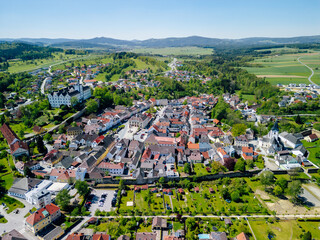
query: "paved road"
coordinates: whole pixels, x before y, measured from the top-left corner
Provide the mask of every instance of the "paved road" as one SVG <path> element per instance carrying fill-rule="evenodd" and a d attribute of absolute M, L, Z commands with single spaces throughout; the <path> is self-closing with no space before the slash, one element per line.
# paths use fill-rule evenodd
<path fill-rule="evenodd" d="M 315 85 L 318 86 L 318 85 L 314 83 L 311 79 L 313 77 L 314 73 L 313 69 L 307 65 L 300 61 L 301 60 L 299 59 L 303 57 L 300 57 L 298 59 L 297 58 L 298 62 L 306 67 L 310 70 L 311 70 L 311 74 L 308 78 L 308 79 L 310 83 Z"/>
<path fill-rule="evenodd" d="M 172 69 L 168 72 L 172 71 L 170 72 L 177 71 L 176 67 L 176 63 L 177 59 L 175 58 L 174 57 L 173 61 L 168 64 L 168 66 Z"/>

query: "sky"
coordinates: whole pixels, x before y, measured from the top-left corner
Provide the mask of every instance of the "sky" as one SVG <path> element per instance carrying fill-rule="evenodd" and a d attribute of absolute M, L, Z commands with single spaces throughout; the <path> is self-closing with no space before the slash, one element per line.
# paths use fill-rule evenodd
<path fill-rule="evenodd" d="M 0 0 L 0 38 L 20 38 L 24 37 L 35 38 L 62 38 L 85 39 L 97 37 L 108 37 L 129 40 L 137 39 L 142 40 L 152 38 L 199 36 L 217 38 L 229 38 L 233 39 L 251 37 L 286 37 L 320 35 L 320 0 L 211 0 L 87 0 Z"/>

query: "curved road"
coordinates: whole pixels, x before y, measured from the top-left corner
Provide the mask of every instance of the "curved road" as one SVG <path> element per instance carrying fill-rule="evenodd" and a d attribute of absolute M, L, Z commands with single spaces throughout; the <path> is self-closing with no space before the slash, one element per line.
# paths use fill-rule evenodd
<path fill-rule="evenodd" d="M 84 59 L 89 57 L 92 55 L 88 55 L 88 56 L 77 58 L 70 59 L 58 62 L 51 65 L 49 67 L 47 72 L 48 72 L 51 77 L 53 74 L 52 75 L 51 70 L 52 66 L 54 66 L 68 62 L 75 60 Z M 44 96 L 45 94 L 45 89 L 44 89 L 46 82 L 46 80 L 44 80 L 41 85 L 41 92 Z M 82 84 L 82 80 L 81 78 L 81 82 Z"/>
<path fill-rule="evenodd" d="M 301 58 L 300 56 L 297 60 L 298 60 L 298 62 L 306 67 L 310 70 L 311 70 L 311 74 L 308 78 L 308 79 L 310 83 L 315 85 L 318 86 L 318 85 L 314 83 L 311 79 L 313 77 L 314 73 L 313 69 L 307 65 L 300 61 L 300 57 Z"/>

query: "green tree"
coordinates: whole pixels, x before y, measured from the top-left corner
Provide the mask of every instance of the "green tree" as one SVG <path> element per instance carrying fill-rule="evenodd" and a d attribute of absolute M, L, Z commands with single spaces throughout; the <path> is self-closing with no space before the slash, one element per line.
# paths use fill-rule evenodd
<path fill-rule="evenodd" d="M 75 97 L 72 97 L 70 101 L 71 103 L 71 105 L 72 107 L 77 105 L 79 102 L 78 98 L 74 96 Z"/>
<path fill-rule="evenodd" d="M 165 178 L 164 177 L 160 177 L 159 182 L 161 185 L 162 187 L 165 182 Z"/>
<path fill-rule="evenodd" d="M 273 183 L 274 175 L 272 172 L 268 171 L 264 171 L 260 176 L 260 180 L 261 184 L 265 186 L 265 190 L 266 188 L 266 187 L 271 185 Z"/>
<path fill-rule="evenodd" d="M 186 98 L 183 102 L 183 105 L 187 105 L 187 100 Z"/>
<path fill-rule="evenodd" d="M 240 195 L 239 191 L 235 190 L 237 191 L 233 191 L 231 194 L 231 200 L 235 202 L 239 202 L 240 200 Z"/>
<path fill-rule="evenodd" d="M 96 113 L 98 110 L 98 102 L 94 99 L 90 99 L 86 102 L 85 106 L 86 104 L 86 112 L 87 114 Z"/>
<path fill-rule="evenodd" d="M 65 189 L 61 190 L 57 195 L 56 198 L 56 202 L 61 209 L 65 211 L 66 210 L 67 210 L 70 204 L 70 201 L 72 197 L 70 195 L 67 189 Z"/>
<path fill-rule="evenodd" d="M 301 238 L 303 240 L 312 240 L 312 233 L 311 235 L 310 231 L 308 231 L 302 235 Z"/>
<path fill-rule="evenodd" d="M 191 167 L 190 163 L 186 163 L 185 162 L 183 171 L 188 174 L 192 173 L 191 172 Z"/>
<path fill-rule="evenodd" d="M 283 191 L 284 191 L 286 190 L 288 186 L 288 182 L 285 178 L 281 177 L 277 179 L 275 183 L 275 185 L 280 186 Z"/>
<path fill-rule="evenodd" d="M 51 142 L 53 141 L 52 135 L 50 133 L 46 133 L 43 138 L 44 141 Z"/>
<path fill-rule="evenodd" d="M 39 153 L 45 154 L 47 153 L 47 149 L 44 144 L 43 139 L 41 136 L 38 136 L 36 140 L 36 142 Z"/>
<path fill-rule="evenodd" d="M 240 124 L 235 124 L 232 126 L 232 130 L 231 131 L 233 135 L 234 136 L 236 136 L 234 137 L 242 135 L 246 133 L 247 126 L 245 124 L 239 123 Z"/>
<path fill-rule="evenodd" d="M 26 167 L 24 170 L 24 176 L 32 178 L 35 177 L 34 172 L 33 174 L 29 167 Z"/>
<path fill-rule="evenodd" d="M 282 194 L 283 193 L 283 189 L 278 185 L 277 184 L 273 190 L 273 193 L 278 196 Z"/>
<path fill-rule="evenodd" d="M 241 159 L 238 159 L 235 165 L 234 170 L 237 171 L 245 172 L 245 164 L 246 166 L 245 160 Z"/>
<path fill-rule="evenodd" d="M 288 184 L 288 194 L 295 200 L 297 199 L 299 194 L 303 193 L 303 190 L 301 182 L 302 181 L 296 180 L 293 181 Z"/>
<path fill-rule="evenodd" d="M 75 187 L 80 195 L 82 196 L 86 196 L 89 192 L 89 187 L 86 181 L 82 181 L 78 180 L 77 182 L 76 180 Z"/>

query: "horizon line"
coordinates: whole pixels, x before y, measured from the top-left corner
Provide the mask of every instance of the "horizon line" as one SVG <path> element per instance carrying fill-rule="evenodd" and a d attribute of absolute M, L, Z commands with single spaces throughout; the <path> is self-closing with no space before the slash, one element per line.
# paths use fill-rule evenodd
<path fill-rule="evenodd" d="M 85 38 L 77 38 L 59 37 L 53 38 L 55 37 L 0 37 L 0 39 L 8 39 L 12 40 L 27 39 L 45 39 L 56 40 L 60 39 L 77 40 L 89 40 L 99 38 L 107 38 L 119 40 L 130 41 L 143 41 L 156 39 L 158 40 L 172 38 L 184 38 L 197 37 L 213 39 L 230 40 L 239 40 L 251 38 L 277 38 L 281 39 L 286 38 L 309 37 L 311 37 L 320 36 L 320 34 L 316 34 L 314 35 L 303 35 L 287 36 L 277 37 L 257 36 L 246 37 L 236 38 L 231 38 L 213 37 L 209 37 L 197 35 L 181 36 L 174 36 L 158 38 L 152 38 L 140 39 L 129 39 L 131 40 L 126 39 L 111 37 L 100 36 Z"/>

